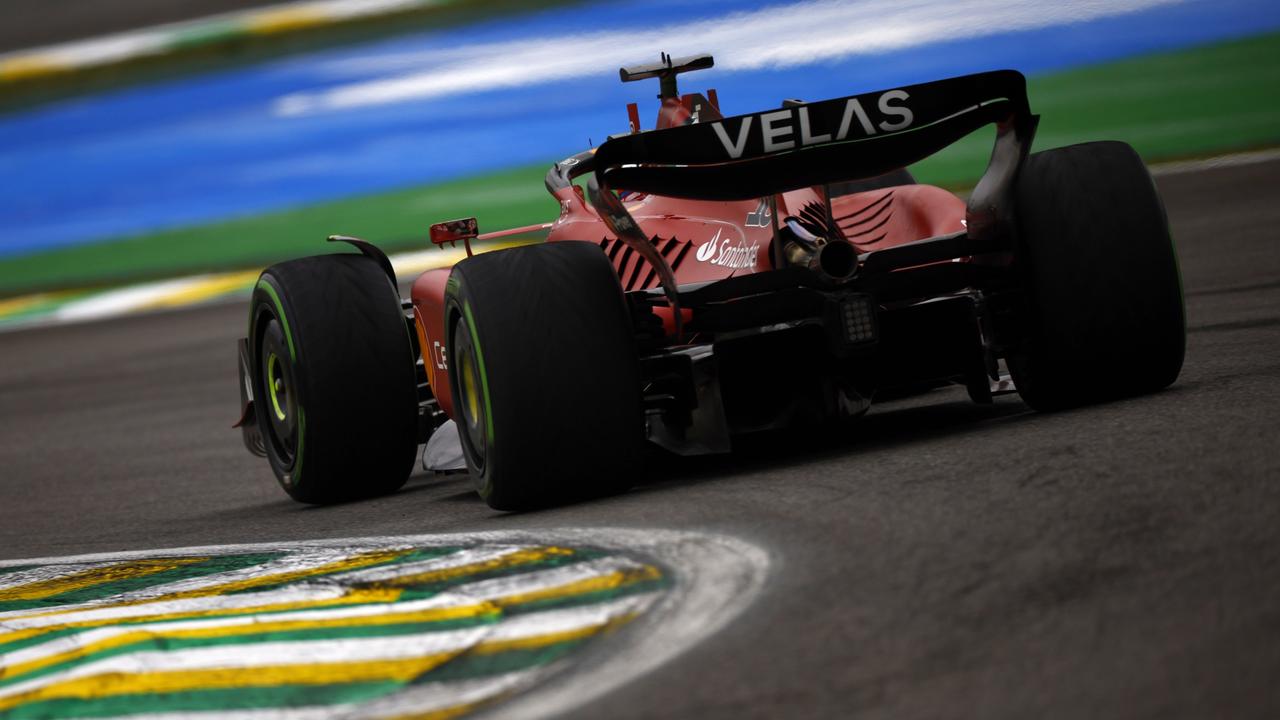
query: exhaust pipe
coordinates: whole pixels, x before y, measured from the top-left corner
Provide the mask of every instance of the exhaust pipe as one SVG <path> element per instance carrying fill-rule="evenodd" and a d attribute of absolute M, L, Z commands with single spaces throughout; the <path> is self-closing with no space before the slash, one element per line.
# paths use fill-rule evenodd
<path fill-rule="evenodd" d="M 828 241 L 819 247 L 809 263 L 809 267 L 830 280 L 838 282 L 849 279 L 856 273 L 858 266 L 858 253 L 852 244 L 843 240 Z"/>
<path fill-rule="evenodd" d="M 850 243 L 844 240 L 830 240 L 814 235 L 792 218 L 788 218 L 785 223 L 787 228 L 791 231 L 794 240 L 785 244 L 784 253 L 790 264 L 806 266 L 826 279 L 836 283 L 848 280 L 855 274 L 858 268 L 858 254 L 856 248 Z"/>

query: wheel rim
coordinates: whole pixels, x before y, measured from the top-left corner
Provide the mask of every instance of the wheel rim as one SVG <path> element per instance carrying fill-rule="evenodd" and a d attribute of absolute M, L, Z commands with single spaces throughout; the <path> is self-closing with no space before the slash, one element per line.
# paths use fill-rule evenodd
<path fill-rule="evenodd" d="M 473 342 L 465 322 L 460 319 L 454 329 L 452 361 L 455 368 L 457 388 L 461 407 L 457 409 L 461 416 L 463 431 L 462 436 L 464 448 L 477 471 L 483 471 L 487 452 L 486 409 L 482 396 L 481 382 Z"/>
<path fill-rule="evenodd" d="M 295 398 L 293 374 L 286 345 L 280 325 L 273 316 L 268 321 L 263 333 L 259 363 L 259 375 L 262 379 L 262 391 L 269 403 L 266 414 L 268 421 L 265 434 L 270 448 L 285 467 L 291 467 L 294 461 L 298 444 L 297 407 Z"/>

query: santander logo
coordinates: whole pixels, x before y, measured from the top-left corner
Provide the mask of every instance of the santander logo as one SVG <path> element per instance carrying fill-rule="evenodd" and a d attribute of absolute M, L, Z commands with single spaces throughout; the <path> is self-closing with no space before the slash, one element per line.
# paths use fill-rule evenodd
<path fill-rule="evenodd" d="M 722 238 L 723 227 L 713 237 L 698 248 L 696 254 L 697 260 L 710 264 L 735 269 L 751 268 L 755 266 L 759 247 L 758 243 L 747 244 L 740 242 L 736 244 L 729 238 Z"/>

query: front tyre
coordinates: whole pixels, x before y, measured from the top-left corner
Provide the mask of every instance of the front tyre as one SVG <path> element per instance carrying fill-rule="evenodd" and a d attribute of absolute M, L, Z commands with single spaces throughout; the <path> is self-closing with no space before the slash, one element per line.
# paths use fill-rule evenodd
<path fill-rule="evenodd" d="M 249 337 L 256 413 L 270 465 L 284 490 L 296 501 L 319 504 L 389 493 L 402 486 L 411 472 L 417 449 L 417 389 L 412 348 L 396 288 L 375 261 L 361 255 L 339 254 L 304 258 L 274 265 L 262 273 L 252 295 Z"/>
<path fill-rule="evenodd" d="M 596 244 L 581 242 L 555 242 L 487 253 L 460 262 L 452 271 L 445 294 L 445 326 L 449 334 L 448 367 L 457 424 L 468 468 L 483 499 L 494 509 L 515 510 L 623 490 L 633 482 L 641 464 L 643 433 L 638 366 L 632 324 L 615 270 Z"/>
<path fill-rule="evenodd" d="M 1117 142 L 1096 142 L 1045 151 L 1028 156 L 1017 183 L 1018 263 L 1028 297 L 1023 347 L 1008 360 L 1016 386 L 1025 403 L 1038 410 L 1051 410 L 1154 391 L 1170 385 L 1180 373 L 1185 349 L 1185 318 L 1180 275 L 1165 211 L 1146 166 L 1130 146 Z"/>

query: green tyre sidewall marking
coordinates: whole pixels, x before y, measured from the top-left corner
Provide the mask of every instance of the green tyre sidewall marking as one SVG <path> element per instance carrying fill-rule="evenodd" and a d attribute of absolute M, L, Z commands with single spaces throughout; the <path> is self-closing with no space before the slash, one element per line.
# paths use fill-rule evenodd
<path fill-rule="evenodd" d="M 288 345 L 292 362 L 295 369 L 294 375 L 296 379 L 298 361 L 296 347 L 285 311 L 279 293 L 272 283 L 265 274 L 259 278 L 256 287 L 262 289 L 270 298 L 274 306 Z M 298 438 L 293 467 L 289 475 L 291 485 L 297 485 L 300 479 L 303 465 L 306 433 L 305 422 L 305 412 L 295 387 L 294 403 L 298 416 Z M 254 338 L 255 344 L 260 340 Z M 302 384 L 295 382 L 298 386 Z"/>
<path fill-rule="evenodd" d="M 297 355 L 295 346 L 287 316 L 285 314 L 281 300 L 278 293 L 272 284 L 266 281 L 265 277 L 259 278 L 258 287 L 263 289 L 270 296 L 277 311 L 277 315 L 281 323 L 288 345 L 290 352 L 291 359 L 296 365 L 297 359 Z"/>
<path fill-rule="evenodd" d="M 494 434 L 493 413 L 485 363 L 476 325 L 469 301 L 462 297 L 462 280 L 456 275 L 451 275 L 446 284 L 446 296 L 451 297 L 457 313 L 456 322 L 465 322 L 476 356 L 476 369 L 480 376 L 480 384 L 485 410 L 486 441 L 487 445 L 482 484 L 479 490 L 481 497 L 487 500 L 493 491 L 491 469 L 493 460 Z M 453 323 L 446 323 L 446 327 L 452 336 Z M 458 378 L 453 380 L 456 386 Z M 451 362 L 451 370 L 455 363 Z"/>
<path fill-rule="evenodd" d="M 475 351 L 478 370 L 480 377 L 485 407 L 485 416 L 487 439 L 487 444 L 491 449 L 494 444 L 494 432 L 493 417 L 490 394 L 484 358 L 476 327 L 469 302 L 463 302 L 463 308 L 464 314 Z"/>

